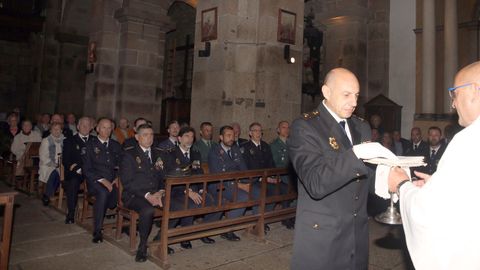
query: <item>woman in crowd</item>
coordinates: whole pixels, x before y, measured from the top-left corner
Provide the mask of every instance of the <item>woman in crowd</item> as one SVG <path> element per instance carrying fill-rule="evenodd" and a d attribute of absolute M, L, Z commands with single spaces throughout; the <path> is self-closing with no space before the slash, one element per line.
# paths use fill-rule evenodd
<path fill-rule="evenodd" d="M 63 127 L 62 123 L 52 122 L 50 129 L 50 135 L 42 140 L 39 151 L 40 160 L 39 169 L 39 181 L 45 183 L 46 187 L 44 193 L 42 197 L 42 201 L 45 206 L 48 206 L 50 199 L 58 188 L 60 183 L 59 158 L 62 153 L 63 141 L 64 137 L 62 133 L 62 129 Z"/>
<path fill-rule="evenodd" d="M 23 166 L 24 168 L 23 158 L 26 148 L 26 144 L 30 142 L 42 142 L 41 134 L 34 130 L 32 130 L 32 122 L 29 120 L 24 120 L 22 123 L 22 127 L 21 132 L 16 135 L 13 140 L 10 150 L 15 155 L 17 162 L 17 167 L 15 171 L 15 176 L 23 176 Z"/>

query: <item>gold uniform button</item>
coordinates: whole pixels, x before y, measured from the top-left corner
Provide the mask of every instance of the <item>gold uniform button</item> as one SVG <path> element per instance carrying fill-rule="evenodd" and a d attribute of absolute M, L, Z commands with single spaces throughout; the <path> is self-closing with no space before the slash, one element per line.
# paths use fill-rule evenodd
<path fill-rule="evenodd" d="M 355 196 L 355 200 L 358 200 L 359 198 L 359 196 Z"/>
<path fill-rule="evenodd" d="M 320 226 L 318 224 L 314 224 L 313 227 L 313 229 L 319 229 Z"/>
<path fill-rule="evenodd" d="M 358 173 L 355 174 L 357 175 L 355 176 L 360 177 L 360 174 Z"/>
<path fill-rule="evenodd" d="M 359 180 L 358 178 L 356 181 L 357 183 L 361 181 Z"/>
<path fill-rule="evenodd" d="M 357 213 L 354 213 L 353 216 L 356 217 L 357 215 Z"/>

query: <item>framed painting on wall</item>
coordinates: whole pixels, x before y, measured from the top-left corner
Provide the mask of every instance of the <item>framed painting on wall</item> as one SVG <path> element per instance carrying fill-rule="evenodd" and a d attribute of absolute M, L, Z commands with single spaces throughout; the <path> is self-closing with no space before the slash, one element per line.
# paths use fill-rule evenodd
<path fill-rule="evenodd" d="M 217 24 L 218 20 L 217 13 L 217 7 L 215 7 L 210 9 L 204 10 L 202 11 L 201 20 L 201 41 L 203 42 L 217 39 Z"/>
<path fill-rule="evenodd" d="M 292 12 L 281 9 L 279 9 L 278 24 L 277 40 L 280 42 L 286 43 L 294 45 L 295 43 L 296 18 L 296 14 Z"/>

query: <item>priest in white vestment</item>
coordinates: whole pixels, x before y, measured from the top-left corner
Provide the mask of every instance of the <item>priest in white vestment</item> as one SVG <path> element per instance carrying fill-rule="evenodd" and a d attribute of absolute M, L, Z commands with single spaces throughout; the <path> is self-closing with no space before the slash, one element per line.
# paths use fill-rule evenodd
<path fill-rule="evenodd" d="M 421 179 L 419 183 L 426 183 L 422 186 L 411 182 L 403 170 L 399 168 L 392 168 L 389 175 L 389 190 L 399 193 L 401 214 L 406 238 L 407 246 L 416 270 L 432 269 L 437 270 L 450 269 L 461 270 L 480 269 L 480 161 L 480 62 L 476 62 L 460 70 L 455 77 L 455 87 L 449 89 L 452 100 L 452 107 L 456 109 L 459 116 L 459 124 L 466 128 L 458 133 L 449 144 L 438 165 L 438 169 L 433 175 L 417 174 Z"/>

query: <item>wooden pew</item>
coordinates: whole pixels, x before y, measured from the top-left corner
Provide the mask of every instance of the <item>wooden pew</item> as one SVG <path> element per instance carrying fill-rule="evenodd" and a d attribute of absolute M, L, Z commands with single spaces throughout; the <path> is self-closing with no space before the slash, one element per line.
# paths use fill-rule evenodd
<path fill-rule="evenodd" d="M 137 239 L 136 230 L 137 232 L 137 223 L 139 218 L 139 214 L 135 211 L 127 208 L 123 205 L 122 197 L 123 187 L 120 177 L 117 183 L 118 183 L 118 198 L 117 213 L 116 230 L 115 239 L 120 241 L 122 234 L 122 228 L 128 226 L 129 228 L 129 238 L 130 236 L 129 245 L 129 250 L 132 255 L 136 251 Z M 154 220 L 160 218 L 162 215 L 162 210 L 158 208 L 154 214 Z M 124 223 L 124 219 L 128 219 L 128 223 Z"/>
<path fill-rule="evenodd" d="M 5 207 L 3 221 L 2 236 L 1 240 L 0 257 L 0 270 L 7 270 L 8 268 L 9 256 L 11 241 L 12 224 L 13 218 L 14 197 L 18 192 L 7 192 L 5 193 L 0 193 L 0 205 L 4 205 Z"/>
<path fill-rule="evenodd" d="M 269 176 L 277 177 L 288 174 L 287 169 L 269 169 L 267 170 L 260 170 L 191 176 L 183 178 L 167 178 L 166 183 L 165 203 L 162 211 L 161 240 L 149 243 L 149 247 L 158 247 L 153 256 L 158 258 L 160 266 L 165 269 L 169 267 L 167 246 L 170 244 L 211 236 L 243 229 L 256 235 L 260 240 L 264 240 L 264 226 L 265 222 L 273 222 L 293 217 L 295 216 L 295 210 L 292 206 L 286 209 L 275 209 L 271 212 L 265 213 L 265 205 L 268 203 L 279 203 L 283 201 L 290 201 L 296 198 L 296 193 L 293 187 L 290 187 L 288 194 L 279 194 L 269 197 L 266 196 L 267 190 L 267 182 L 262 180 L 260 198 L 253 198 L 251 191 L 247 202 L 237 202 L 237 195 L 240 181 L 244 182 L 246 180 L 252 184 L 260 178 L 265 179 Z M 206 193 L 202 193 L 203 201 L 201 208 L 188 209 L 188 191 L 185 195 L 185 200 L 183 210 L 170 210 L 171 194 L 172 187 L 180 185 L 185 186 L 187 190 L 189 186 L 198 183 L 202 184 L 205 191 L 208 185 L 216 183 L 219 185 L 219 191 L 215 199 L 216 204 L 212 206 L 205 206 Z M 234 209 L 254 207 L 258 206 L 259 210 L 257 214 L 253 214 L 243 216 L 236 218 L 227 218 L 220 220 L 207 223 L 198 223 L 188 227 L 172 228 L 168 228 L 169 220 L 179 218 L 191 216 L 198 216 L 216 212 L 222 212 Z M 226 181 L 234 181 L 234 194 L 233 202 L 226 202 L 222 204 L 224 200 L 223 193 L 223 186 Z"/>
<path fill-rule="evenodd" d="M 15 187 L 28 193 L 33 194 L 35 190 L 35 180 L 39 180 L 37 179 L 39 168 L 39 154 L 40 142 L 30 142 L 26 144 L 26 149 L 25 151 L 23 165 L 24 163 L 24 175 L 23 180 L 17 181 L 16 180 Z"/>

